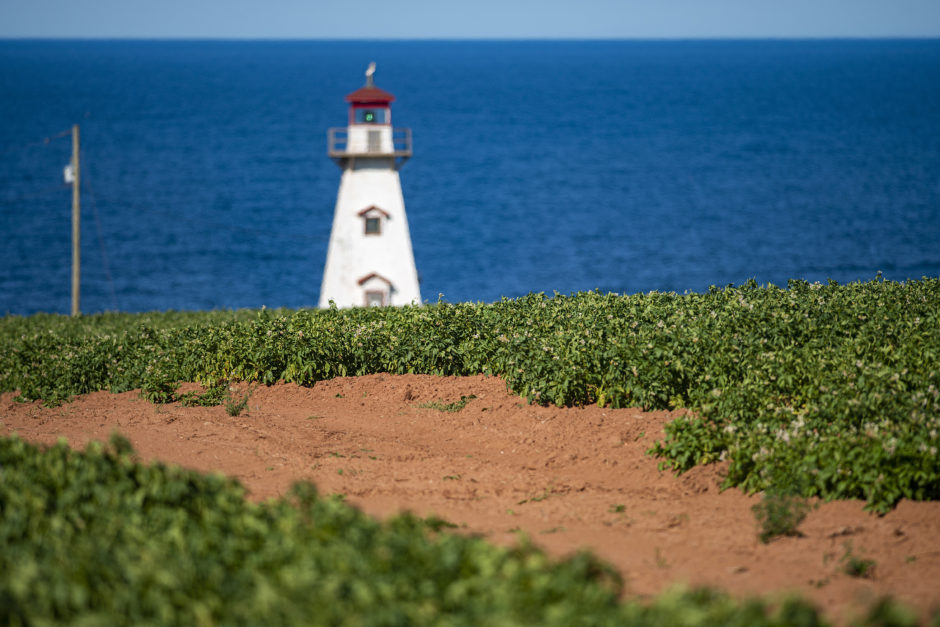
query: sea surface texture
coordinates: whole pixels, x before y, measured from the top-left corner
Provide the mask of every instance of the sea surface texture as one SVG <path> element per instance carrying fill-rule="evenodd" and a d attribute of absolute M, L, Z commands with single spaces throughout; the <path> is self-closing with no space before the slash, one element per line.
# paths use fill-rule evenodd
<path fill-rule="evenodd" d="M 363 85 L 367 63 L 377 61 L 376 84 L 394 94 L 393 123 L 414 129 L 414 156 L 400 172 L 423 298 L 427 301 L 491 301 L 530 293 L 697 291 L 750 279 L 785 286 L 788 279 L 849 282 L 883 276 L 894 281 L 940 275 L 940 40 L 813 40 L 809 41 L 483 42 L 0 41 L 0 313 L 69 312 L 72 193 L 61 172 L 71 156 L 70 126 L 80 124 L 82 156 L 82 312 L 314 306 L 317 302 L 340 172 L 326 155 L 326 130 L 346 123 L 345 95 Z"/>

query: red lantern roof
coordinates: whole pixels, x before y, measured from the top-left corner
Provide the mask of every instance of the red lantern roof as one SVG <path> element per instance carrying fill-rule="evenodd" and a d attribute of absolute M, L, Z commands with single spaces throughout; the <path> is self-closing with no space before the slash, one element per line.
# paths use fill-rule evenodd
<path fill-rule="evenodd" d="M 387 105 L 396 98 L 390 93 L 374 86 L 375 85 L 367 85 L 347 95 L 345 99 L 348 103 L 357 104 L 380 105 Z"/>

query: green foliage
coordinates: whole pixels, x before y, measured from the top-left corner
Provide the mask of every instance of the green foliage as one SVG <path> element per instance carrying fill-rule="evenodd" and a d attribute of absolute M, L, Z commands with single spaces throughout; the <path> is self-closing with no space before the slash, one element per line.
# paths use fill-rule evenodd
<path fill-rule="evenodd" d="M 876 563 L 874 560 L 861 557 L 854 554 L 852 546 L 850 542 L 844 543 L 844 553 L 840 561 L 844 572 L 852 577 L 863 578 L 868 578 L 873 576 Z"/>
<path fill-rule="evenodd" d="M 433 515 L 424 519 L 424 523 L 428 529 L 436 532 L 446 528 L 457 528 L 457 525 L 437 516 Z"/>
<path fill-rule="evenodd" d="M 476 398 L 476 396 L 472 394 L 468 395 L 461 395 L 460 400 L 450 403 L 444 403 L 441 401 L 433 401 L 417 405 L 421 408 L 427 408 L 454 413 L 461 411 L 472 399 Z"/>
<path fill-rule="evenodd" d="M 204 406 L 205 407 L 222 405 L 229 394 L 227 384 L 218 384 L 207 389 L 202 393 L 194 392 L 190 392 L 179 396 L 178 399 L 181 405 L 188 407 Z"/>
<path fill-rule="evenodd" d="M 920 624 L 917 615 L 908 608 L 887 597 L 878 600 L 868 613 L 867 623 L 875 627 L 915 627 Z M 933 625 L 937 624 L 936 617 L 927 624 Z"/>
<path fill-rule="evenodd" d="M 321 498 L 311 483 L 295 484 L 287 498 L 255 504 L 245 501 L 243 488 L 233 480 L 156 464 L 147 466 L 136 463 L 126 441 L 116 436 L 108 448 L 94 442 L 82 454 L 61 443 L 44 451 L 14 437 L 0 439 L 0 624 L 125 624 L 482 625 L 771 625 L 818 624 L 818 613 L 803 602 L 789 601 L 773 613 L 760 601 L 741 603 L 709 590 L 675 591 L 648 605 L 618 601 L 622 581 L 612 569 L 585 553 L 556 562 L 526 543 L 511 549 L 497 548 L 478 538 L 447 534 L 447 521 L 403 515 L 379 524 L 336 498 Z"/>
<path fill-rule="evenodd" d="M 149 380 L 145 381 L 141 389 L 141 396 L 151 402 L 157 404 L 166 404 L 176 401 L 175 393 L 178 385 L 173 381 L 162 380 Z"/>
<path fill-rule="evenodd" d="M 243 392 L 237 392 L 233 385 L 229 385 L 226 390 L 223 399 L 225 410 L 228 415 L 233 417 L 238 416 L 247 408 L 249 401 L 254 389 L 251 385 Z"/>
<path fill-rule="evenodd" d="M 786 289 L 749 282 L 739 287 L 713 288 L 706 294 L 653 293 L 624 296 L 592 292 L 549 298 L 539 294 L 493 303 L 436 304 L 420 307 L 184 314 L 109 315 L 74 319 L 61 316 L 9 317 L 0 319 L 0 389 L 51 403 L 100 388 L 121 391 L 139 388 L 157 400 L 170 398 L 169 387 L 180 381 L 195 381 L 211 387 L 234 379 L 269 384 L 282 380 L 306 385 L 337 376 L 386 372 L 446 375 L 499 374 L 514 392 L 541 404 L 577 405 L 595 402 L 613 407 L 682 408 L 693 410 L 666 426 L 666 438 L 651 449 L 667 466 L 681 472 L 697 464 L 730 460 L 726 483 L 755 493 L 777 485 L 800 484 L 805 497 L 865 499 L 874 511 L 885 512 L 901 499 L 940 499 L 940 278 L 900 283 L 881 280 L 840 286 L 791 281 Z"/>
<path fill-rule="evenodd" d="M 770 490 L 762 496 L 761 502 L 753 506 L 752 509 L 759 527 L 758 537 L 762 543 L 769 543 L 771 539 L 781 536 L 797 536 L 801 535 L 797 528 L 805 518 L 811 507 L 806 498 L 792 494 Z"/>

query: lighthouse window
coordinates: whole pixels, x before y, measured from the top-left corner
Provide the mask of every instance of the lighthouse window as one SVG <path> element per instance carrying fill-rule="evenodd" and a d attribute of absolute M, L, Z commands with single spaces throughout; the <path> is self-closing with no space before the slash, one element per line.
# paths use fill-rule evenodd
<path fill-rule="evenodd" d="M 379 217 L 365 217 L 365 235 L 376 235 L 381 234 L 381 225 Z"/>
<path fill-rule="evenodd" d="M 385 306 L 385 291 L 380 291 L 370 290 L 365 293 L 366 306 L 368 307 L 379 306 L 377 307 Z"/>
<path fill-rule="evenodd" d="M 355 109 L 355 122 L 359 124 L 385 124 L 387 121 L 387 109 Z"/>

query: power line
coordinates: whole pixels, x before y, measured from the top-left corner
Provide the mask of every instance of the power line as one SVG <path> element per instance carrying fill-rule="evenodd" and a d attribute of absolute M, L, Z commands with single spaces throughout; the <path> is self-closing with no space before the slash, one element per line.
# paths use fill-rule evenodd
<path fill-rule="evenodd" d="M 328 240 L 328 235 L 306 235 L 286 229 L 278 230 L 252 228 L 224 222 L 201 219 L 197 216 L 155 209 L 147 203 L 136 200 L 120 200 L 95 193 L 88 182 L 89 177 L 85 172 L 85 189 L 91 200 L 99 251 L 105 276 L 107 281 L 112 305 L 115 311 L 119 310 L 117 297 L 99 212 L 96 201 L 100 197 L 105 201 L 165 217 L 177 222 L 182 222 L 196 225 L 200 230 L 208 232 L 222 230 L 241 233 L 256 237 L 269 237 L 307 242 L 322 242 Z M 0 149 L 0 154 L 22 151 L 37 146 L 48 146 L 54 140 L 73 135 L 73 150 L 72 163 L 76 170 L 78 159 L 85 156 L 83 150 L 79 152 L 77 146 L 77 127 L 46 137 L 41 140 Z M 0 199 L 0 206 L 17 206 L 35 200 L 48 198 L 69 188 L 68 184 L 59 183 L 31 193 L 12 198 Z M 75 248 L 77 240 L 76 228 L 73 223 L 73 297 L 72 313 L 77 316 L 77 301 Z M 77 182 L 72 182 L 73 204 L 77 195 L 76 188 Z M 73 222 L 76 210 L 73 206 Z"/>
<path fill-rule="evenodd" d="M 141 211 L 146 211 L 152 214 L 161 216 L 195 225 L 207 230 L 225 230 L 254 235 L 301 241 L 328 241 L 329 235 L 323 236 L 304 235 L 299 233 L 246 227 L 224 222 L 218 222 L 201 219 L 188 214 L 181 215 L 173 212 L 155 209 L 149 204 L 139 201 L 121 200 L 111 197 L 99 195 L 102 199 L 118 205 L 122 204 Z"/>
<path fill-rule="evenodd" d="M 59 139 L 71 135 L 71 129 L 66 130 L 43 138 L 43 139 L 16 145 L 10 146 L 0 150 L 0 154 L 5 154 L 18 151 L 37 146 L 45 146 L 50 145 L 53 140 Z"/>
<path fill-rule="evenodd" d="M 124 204 L 133 208 L 142 209 L 154 214 L 195 225 L 207 229 L 219 230 L 221 229 L 250 235 L 271 237 L 297 241 L 318 242 L 328 241 L 330 235 L 306 235 L 290 231 L 262 229 L 240 226 L 225 222 L 218 222 L 202 219 L 188 215 L 181 215 L 172 212 L 157 210 L 148 204 L 135 201 L 120 200 L 106 195 L 97 194 L 95 198 L 100 198 L 104 201 L 120 205 Z M 8 199 L 0 199 L 0 205 L 12 206 L 28 201 L 48 197 L 54 192 L 67 190 L 68 185 L 58 184 L 35 193 Z M 67 129 L 39 140 L 5 148 L 0 151 L 0 155 L 36 146 L 49 146 L 53 140 L 60 139 L 71 135 L 72 129 Z"/>
<path fill-rule="evenodd" d="M 58 185 L 48 187 L 34 194 L 27 195 L 9 199 L 0 199 L 0 205 L 7 205 L 12 206 L 27 201 L 48 197 L 54 192 L 62 192 L 69 188 L 69 186 L 64 184 L 56 184 Z"/>
<path fill-rule="evenodd" d="M 104 239 L 102 233 L 101 224 L 97 208 L 96 197 L 89 184 L 86 177 L 85 188 L 91 199 L 96 231 L 96 236 L 99 246 L 99 250 L 108 285 L 114 311 L 119 311 L 118 303 L 115 290 Z"/>

